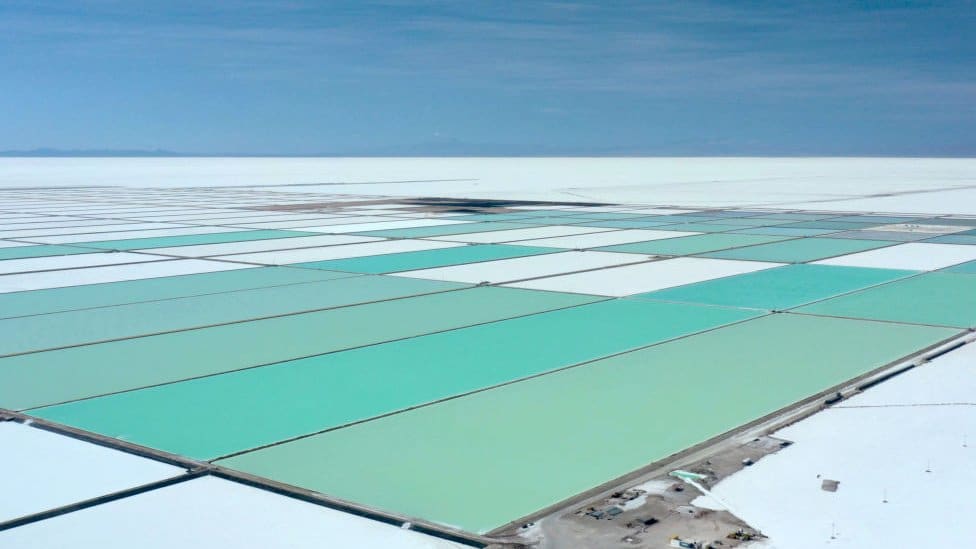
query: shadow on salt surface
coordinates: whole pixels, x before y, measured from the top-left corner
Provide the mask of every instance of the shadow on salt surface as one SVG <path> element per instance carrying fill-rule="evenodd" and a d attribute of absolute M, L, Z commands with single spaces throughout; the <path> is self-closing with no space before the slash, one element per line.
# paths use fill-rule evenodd
<path fill-rule="evenodd" d="M 1 532 L 0 547 L 98 547 L 104 549 L 139 547 L 147 549 L 222 547 L 240 549 L 323 547 L 370 549 L 463 549 L 467 546 L 387 524 L 214 477 L 202 477 Z"/>
<path fill-rule="evenodd" d="M 955 545 L 966 536 L 976 478 L 976 345 L 972 343 L 777 433 L 777 437 L 795 441 L 793 445 L 724 480 L 712 489 L 716 496 L 732 504 L 745 520 L 771 538 L 757 548 L 802 549 L 829 545 L 837 547 L 895 547 Z M 715 500 L 702 496 L 693 503 L 706 508 L 722 508 Z M 824 478 L 841 482 L 835 493 L 820 488 Z"/>
<path fill-rule="evenodd" d="M 886 158 L 655 158 L 246 158 L 44 158 L 0 159 L 0 187 L 62 186 L 99 184 L 144 187 L 186 187 L 188 181 L 205 181 L 206 187 L 257 185 L 280 192 L 322 192 L 352 194 L 427 196 L 527 200 L 615 202 L 621 201 L 691 206 L 746 205 L 778 205 L 791 200 L 785 207 L 858 211 L 976 214 L 976 190 L 940 190 L 967 185 L 976 166 L 974 159 Z M 323 187 L 274 185 L 329 183 Z M 898 196 L 903 191 L 941 191 Z"/>

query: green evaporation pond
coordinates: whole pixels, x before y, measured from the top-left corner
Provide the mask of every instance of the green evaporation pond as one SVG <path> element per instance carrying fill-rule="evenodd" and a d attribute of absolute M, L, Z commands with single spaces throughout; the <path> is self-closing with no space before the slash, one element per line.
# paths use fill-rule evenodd
<path fill-rule="evenodd" d="M 613 300 L 275 365 L 83 401 L 35 411 L 37 415 L 110 436 L 196 458 L 209 459 L 480 389 L 757 316 L 760 312 L 637 301 Z M 166 416 L 165 423 L 153 419 Z"/>
<path fill-rule="evenodd" d="M 747 210 L 705 210 L 697 212 L 691 212 L 683 215 L 703 217 L 714 217 L 731 219 L 736 218 L 740 218 L 755 217 L 761 215 L 762 212 Z"/>
<path fill-rule="evenodd" d="M 37 245 L 35 246 L 20 246 L 5 248 L 0 248 L 0 261 L 4 260 L 54 256 L 79 254 L 99 252 L 103 250 L 88 249 L 74 246 L 52 245 Z"/>
<path fill-rule="evenodd" d="M 863 230 L 847 231 L 839 233 L 834 233 L 829 236 L 832 238 L 850 238 L 866 240 L 881 240 L 901 242 L 908 242 L 922 240 L 927 237 L 923 234 L 908 232 L 881 230 Z"/>
<path fill-rule="evenodd" d="M 775 310 L 789 308 L 912 275 L 915 271 L 837 266 L 797 264 L 743 274 L 641 294 L 635 297 L 659 300 Z"/>
<path fill-rule="evenodd" d="M 419 238 L 492 231 L 525 228 L 525 225 L 508 222 L 486 222 L 482 223 L 473 223 L 442 225 L 425 227 L 364 231 L 350 234 L 389 238 Z"/>
<path fill-rule="evenodd" d="M 954 335 L 956 330 L 781 314 L 753 320 L 664 344 L 227 459 L 221 465 L 356 502 L 477 532 L 486 532 L 764 416 Z"/>
<path fill-rule="evenodd" d="M 925 274 L 799 308 L 799 312 L 828 315 L 958 327 L 976 327 L 976 277 L 967 274 L 947 272 L 935 272 Z"/>
<path fill-rule="evenodd" d="M 729 234 L 769 235 L 775 236 L 794 237 L 814 236 L 839 232 L 834 230 L 797 228 L 777 226 L 770 226 L 768 227 L 759 227 L 743 229 L 730 232 Z"/>
<path fill-rule="evenodd" d="M 944 235 L 924 240 L 928 243 L 955 244 L 972 245 L 976 245 L 976 235 L 958 234 L 953 234 L 949 235 Z"/>
<path fill-rule="evenodd" d="M 505 288 L 483 287 L 427 295 L 200 329 L 10 357 L 0 358 L 0 408 L 21 409 L 73 400 L 310 356 L 586 303 L 602 299 L 590 296 Z M 431 290 L 465 286 L 454 282 L 425 286 Z"/>
<path fill-rule="evenodd" d="M 699 216 L 694 216 L 679 214 L 673 215 L 659 215 L 647 216 L 647 220 L 652 221 L 660 221 L 664 223 L 673 224 L 689 223 L 694 222 L 699 222 L 707 220 L 713 220 L 717 218 L 709 216 L 705 217 Z M 645 219 L 643 218 L 635 218 L 638 219 Z"/>
<path fill-rule="evenodd" d="M 917 221 L 917 223 L 927 225 L 955 226 L 964 227 L 976 227 L 976 219 L 958 218 L 949 218 L 937 217 L 935 218 L 930 218 Z"/>
<path fill-rule="evenodd" d="M 976 261 L 972 261 L 965 263 L 961 264 L 947 268 L 946 271 L 956 273 L 972 274 L 976 274 Z"/>
<path fill-rule="evenodd" d="M 64 312 L 0 320 L 0 356 L 187 329 L 272 316 L 304 312 L 454 289 L 461 286 L 427 280 L 379 276 L 346 276 L 339 274 L 332 280 L 261 288 L 114 306 L 103 308 Z"/>
<path fill-rule="evenodd" d="M 315 271 L 286 267 L 256 267 L 214 272 L 75 286 L 0 294 L 0 318 L 21 316 L 117 305 L 128 303 L 171 299 L 188 296 L 227 292 L 264 287 L 320 281 L 350 276 L 355 276 L 348 273 L 337 273 L 326 271 Z"/>
<path fill-rule="evenodd" d="M 868 223 L 874 226 L 879 225 L 897 224 L 918 222 L 924 218 L 917 217 L 906 217 L 884 216 L 862 215 L 851 215 L 832 219 L 831 221 L 842 222 Z"/>
<path fill-rule="evenodd" d="M 747 260 L 790 263 L 796 263 L 816 260 L 894 245 L 897 242 L 848 239 L 814 238 L 804 238 L 702 254 L 702 257 L 722 259 Z"/>
<path fill-rule="evenodd" d="M 784 240 L 786 237 L 720 234 L 706 234 L 608 246 L 597 248 L 597 250 L 604 251 L 632 253 L 655 255 L 685 255 L 701 253 L 709 251 L 740 247 Z"/>
<path fill-rule="evenodd" d="M 767 219 L 783 220 L 788 221 L 812 221 L 824 219 L 836 218 L 839 214 L 808 213 L 794 212 L 763 212 L 763 217 Z"/>
<path fill-rule="evenodd" d="M 718 221 L 708 223 L 714 223 L 726 225 L 736 225 L 746 227 L 757 227 L 790 223 L 787 221 L 757 217 L 723 218 Z"/>
<path fill-rule="evenodd" d="M 804 228 L 810 229 L 841 230 L 852 230 L 863 229 L 884 224 L 882 223 L 856 222 L 844 221 L 836 221 L 832 220 L 810 221 L 802 222 L 783 225 L 783 227 Z"/>
<path fill-rule="evenodd" d="M 222 243 L 258 240 L 286 238 L 304 236 L 314 236 L 322 233 L 279 230 L 251 230 L 243 231 L 161 237 L 139 238 L 120 240 L 83 242 L 83 246 L 103 249 L 122 250 L 127 250 Z"/>
<path fill-rule="evenodd" d="M 352 272 L 380 274 L 447 266 L 551 253 L 562 250 L 551 248 L 508 245 L 473 245 L 439 249 L 378 255 L 295 264 L 292 266 Z"/>
<path fill-rule="evenodd" d="M 697 232 L 709 233 L 716 232 L 722 232 L 732 230 L 741 229 L 741 226 L 734 225 L 720 224 L 717 222 L 713 224 L 707 223 L 687 223 L 657 227 L 662 230 Z"/>

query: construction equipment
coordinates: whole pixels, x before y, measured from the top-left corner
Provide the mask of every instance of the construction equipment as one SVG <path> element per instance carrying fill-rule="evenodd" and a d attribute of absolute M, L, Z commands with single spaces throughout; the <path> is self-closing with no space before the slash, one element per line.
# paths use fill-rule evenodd
<path fill-rule="evenodd" d="M 687 549 L 702 549 L 702 544 L 699 542 L 688 540 L 683 540 L 677 536 L 673 536 L 670 540 L 669 546 L 678 548 Z"/>
<path fill-rule="evenodd" d="M 746 531 L 743 529 L 739 529 L 735 531 L 728 534 L 726 538 L 735 540 L 744 541 L 751 541 L 757 539 L 756 535 Z"/>

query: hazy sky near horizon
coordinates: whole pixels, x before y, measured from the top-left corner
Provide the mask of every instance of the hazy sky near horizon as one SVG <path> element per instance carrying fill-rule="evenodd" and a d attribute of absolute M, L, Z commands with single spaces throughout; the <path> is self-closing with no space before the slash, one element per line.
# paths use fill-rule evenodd
<path fill-rule="evenodd" d="M 819 1 L 811 2 L 721 1 L 642 2 L 638 1 L 354 1 L 254 0 L 145 2 L 138 0 L 5 0 L 0 6 L 0 149 L 167 149 L 192 153 L 357 154 L 513 154 L 976 155 L 976 1 Z"/>

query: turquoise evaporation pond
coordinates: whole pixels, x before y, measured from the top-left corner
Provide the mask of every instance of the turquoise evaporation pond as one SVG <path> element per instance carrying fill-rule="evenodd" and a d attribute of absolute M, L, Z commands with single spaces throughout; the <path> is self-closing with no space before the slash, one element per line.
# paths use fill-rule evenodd
<path fill-rule="evenodd" d="M 924 219 L 920 217 L 904 217 L 886 216 L 864 215 L 851 215 L 841 217 L 833 218 L 832 221 L 841 222 L 868 223 L 875 225 L 914 223 Z"/>
<path fill-rule="evenodd" d="M 710 217 L 716 217 L 733 219 L 734 218 L 748 218 L 760 216 L 763 212 L 746 210 L 704 210 L 697 212 L 692 212 L 684 214 L 689 216 Z"/>
<path fill-rule="evenodd" d="M 794 228 L 788 228 L 780 226 L 769 226 L 767 227 L 757 227 L 738 230 L 728 232 L 728 234 L 761 235 L 795 237 L 814 236 L 828 234 L 838 232 L 837 230 L 814 229 Z"/>
<path fill-rule="evenodd" d="M 669 301 L 776 310 L 794 307 L 913 275 L 916 271 L 805 264 L 795 264 L 641 294 L 632 297 Z"/>
<path fill-rule="evenodd" d="M 608 301 L 291 362 L 72 403 L 33 411 L 36 416 L 175 453 L 205 460 L 437 400 L 758 316 L 755 311 L 631 300 Z"/>
<path fill-rule="evenodd" d="M 722 217 L 715 221 L 706 221 L 705 224 L 718 224 L 748 227 L 754 227 L 773 226 L 775 225 L 789 223 L 789 221 L 764 218 L 758 217 Z"/>
<path fill-rule="evenodd" d="M 905 323 L 913 323 L 966 328 L 976 328 L 976 277 L 968 274 L 949 271 L 939 271 L 926 273 L 822 301 L 798 308 L 796 312 L 853 318 L 862 318 Z"/>
<path fill-rule="evenodd" d="M 208 244 L 285 238 L 320 235 L 321 233 L 281 230 L 249 230 L 241 231 L 158 237 L 138 238 L 118 240 L 76 242 L 80 246 L 103 249 L 120 250 L 130 250 Z"/>
<path fill-rule="evenodd" d="M 767 211 L 762 213 L 762 217 L 769 219 L 795 221 L 810 221 L 835 218 L 840 214 L 836 213 L 810 213 L 788 212 L 779 212 Z"/>
<path fill-rule="evenodd" d="M 64 287 L 20 292 L 0 293 L 0 318 L 4 318 L 118 305 L 128 303 L 163 300 L 189 296 L 229 292 L 248 289 L 319 281 L 355 275 L 346 273 L 277 267 L 258 267 L 194 274 Z"/>
<path fill-rule="evenodd" d="M 960 264 L 944 269 L 949 272 L 967 274 L 976 274 L 976 261 L 972 261 Z"/>
<path fill-rule="evenodd" d="M 718 219 L 713 223 L 700 222 L 696 223 L 687 223 L 672 225 L 660 226 L 656 229 L 672 231 L 685 231 L 690 232 L 713 233 L 723 232 L 742 228 L 741 226 L 720 224 L 722 220 Z"/>
<path fill-rule="evenodd" d="M 6 248 L 0 248 L 0 260 L 21 259 L 37 257 L 43 257 L 80 254 L 99 252 L 103 250 L 88 249 L 79 247 L 52 244 L 48 245 L 18 246 Z"/>
<path fill-rule="evenodd" d="M 666 222 L 670 224 L 693 223 L 697 223 L 705 221 L 716 221 L 722 218 L 709 216 L 678 214 L 672 215 L 662 215 L 648 216 L 650 221 L 658 221 Z M 636 218 L 640 220 L 644 218 Z"/>
<path fill-rule="evenodd" d="M 85 398 L 332 352 L 598 301 L 606 298 L 574 294 L 492 287 L 477 287 L 252 321 L 0 358 L 0 408 L 22 409 Z M 464 284 L 442 283 L 417 288 L 464 288 Z"/>
<path fill-rule="evenodd" d="M 769 414 L 956 335 L 958 330 L 787 314 L 774 314 L 557 372 L 218 461 L 221 465 L 351 501 L 476 532 L 490 531 Z M 125 414 L 122 407 L 108 413 Z"/>
<path fill-rule="evenodd" d="M 96 309 L 63 312 L 0 320 L 0 356 L 155 334 L 260 318 L 311 311 L 457 289 L 465 285 L 426 280 L 373 275 L 367 276 L 350 276 L 337 272 L 330 280 L 252 289 L 121 305 Z"/>
<path fill-rule="evenodd" d="M 746 260 L 791 263 L 799 263 L 854 253 L 893 245 L 897 242 L 849 239 L 836 239 L 821 237 L 803 238 L 700 254 L 700 257 L 720 259 Z"/>
<path fill-rule="evenodd" d="M 472 263 L 550 253 L 563 251 L 555 248 L 491 244 L 486 244 L 388 254 L 294 264 L 291 266 L 361 273 L 380 274 Z"/>
<path fill-rule="evenodd" d="M 976 245 L 976 234 L 950 234 L 927 239 L 924 241 L 927 243 L 955 244 L 970 245 Z M 967 231 L 968 233 L 972 231 Z"/>
<path fill-rule="evenodd" d="M 832 220 L 810 221 L 781 225 L 783 227 L 789 227 L 815 229 L 853 230 L 865 229 L 871 227 L 879 226 L 885 224 L 880 222 L 873 223 L 869 222 L 836 221 Z"/>

